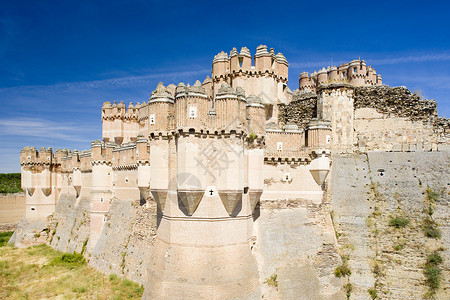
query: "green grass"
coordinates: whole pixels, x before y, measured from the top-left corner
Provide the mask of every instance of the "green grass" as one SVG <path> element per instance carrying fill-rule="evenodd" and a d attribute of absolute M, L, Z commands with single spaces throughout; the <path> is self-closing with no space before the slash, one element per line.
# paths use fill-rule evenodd
<path fill-rule="evenodd" d="M 22 192 L 21 185 L 21 174 L 19 173 L 0 173 L 0 193 L 15 193 Z"/>
<path fill-rule="evenodd" d="M 14 232 L 12 231 L 10 232 L 1 232 L 0 235 L 0 247 L 1 247 L 5 246 L 13 234 Z"/>
<path fill-rule="evenodd" d="M 389 226 L 390 226 L 394 227 L 398 229 L 406 227 L 409 224 L 410 220 L 406 218 L 402 217 L 391 217 L 389 221 Z"/>
<path fill-rule="evenodd" d="M 120 278 L 116 275 L 106 276 L 87 265 L 83 255 L 76 253 L 69 254 L 59 252 L 46 245 L 42 245 L 19 249 L 9 246 L 0 247 L 0 293 L 0 299 L 116 299 L 141 299 L 143 292 L 143 286 L 129 280 Z"/>

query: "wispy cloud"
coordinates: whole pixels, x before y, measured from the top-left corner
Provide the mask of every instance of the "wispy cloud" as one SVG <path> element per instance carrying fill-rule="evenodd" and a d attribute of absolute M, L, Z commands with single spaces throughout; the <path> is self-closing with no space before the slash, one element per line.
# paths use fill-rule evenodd
<path fill-rule="evenodd" d="M 449 61 L 450 59 L 450 53 L 437 53 L 439 54 L 419 55 L 415 55 L 399 57 L 388 58 L 378 59 L 370 59 L 370 63 L 374 65 L 388 65 L 404 63 L 415 62 L 420 62 L 443 61 Z"/>
<path fill-rule="evenodd" d="M 93 89 L 99 89 L 123 87 L 132 87 L 145 84 L 156 79 L 160 80 L 176 78 L 188 78 L 190 79 L 195 76 L 202 80 L 204 76 L 209 75 L 210 71 L 209 69 L 198 69 L 200 70 L 183 71 L 179 72 L 175 71 L 161 72 L 157 72 L 145 75 L 127 76 L 116 78 L 99 80 L 70 82 L 51 85 L 36 85 L 22 86 L 7 88 L 0 88 L 0 93 L 5 92 L 18 90 L 22 91 L 40 89 L 45 89 L 49 92 L 52 92 L 56 90 L 66 90 Z"/>
<path fill-rule="evenodd" d="M 59 123 L 43 119 L 33 118 L 14 118 L 10 119 L 0 119 L 0 128 L 1 136 L 15 136 L 50 139 L 55 139 L 76 142 L 86 142 L 85 134 L 94 131 L 91 127 L 86 125 L 71 123 L 66 123 L 63 125 Z"/>

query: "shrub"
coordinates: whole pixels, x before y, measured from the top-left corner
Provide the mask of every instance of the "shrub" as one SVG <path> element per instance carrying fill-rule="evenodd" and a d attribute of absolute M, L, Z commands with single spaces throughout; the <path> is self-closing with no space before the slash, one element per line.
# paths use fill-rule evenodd
<path fill-rule="evenodd" d="M 427 278 L 427 282 L 431 289 L 434 290 L 438 289 L 440 285 L 440 279 L 441 271 L 438 267 L 429 265 L 431 266 L 426 266 L 425 270 L 425 274 Z"/>
<path fill-rule="evenodd" d="M 86 264 L 86 261 L 84 257 L 79 253 L 75 252 L 71 254 L 69 253 L 65 253 L 60 256 L 55 258 L 50 264 L 53 265 L 61 265 L 65 266 L 69 268 L 72 268 L 80 266 Z"/>
<path fill-rule="evenodd" d="M 111 274 L 110 273 L 109 278 L 110 281 L 114 281 L 118 279 L 117 275 L 115 274 Z"/>
<path fill-rule="evenodd" d="M 409 224 L 410 220 L 406 218 L 400 217 L 391 217 L 389 221 L 389 226 L 392 226 L 399 229 L 399 228 L 403 228 L 407 226 Z"/>
<path fill-rule="evenodd" d="M 370 295 L 372 299 L 376 299 L 377 297 L 377 292 L 375 288 L 372 288 L 368 290 L 368 292 Z"/>
<path fill-rule="evenodd" d="M 440 194 L 439 193 L 434 191 L 429 187 L 427 187 L 426 192 L 426 196 L 427 200 L 431 203 L 433 203 L 440 198 Z"/>
<path fill-rule="evenodd" d="M 265 283 L 266 283 L 270 286 L 277 288 L 278 288 L 277 275 L 278 274 L 274 274 L 272 275 L 267 279 L 266 279 Z"/>
<path fill-rule="evenodd" d="M 253 143 L 254 141 L 257 137 L 254 133 L 250 133 L 248 139 L 249 143 Z"/>
<path fill-rule="evenodd" d="M 336 277 L 350 276 L 351 275 L 351 271 L 349 266 L 346 264 L 342 264 L 335 269 L 334 273 Z"/>
<path fill-rule="evenodd" d="M 347 299 L 351 299 L 350 298 L 352 290 L 352 286 L 351 283 L 346 283 L 348 284 L 344 285 L 344 289 L 346 293 Z"/>
<path fill-rule="evenodd" d="M 426 218 L 423 223 L 423 227 L 425 235 L 428 237 L 437 239 L 441 237 L 441 233 L 439 229 L 437 228 L 438 224 L 433 220 L 430 218 Z"/>
<path fill-rule="evenodd" d="M 433 292 L 439 288 L 441 279 L 441 271 L 439 267 L 440 263 L 441 265 L 443 261 L 442 257 L 437 250 L 427 257 L 427 261 L 425 265 L 425 270 L 424 272 L 427 279 L 427 283 L 429 286 L 432 292 Z"/>

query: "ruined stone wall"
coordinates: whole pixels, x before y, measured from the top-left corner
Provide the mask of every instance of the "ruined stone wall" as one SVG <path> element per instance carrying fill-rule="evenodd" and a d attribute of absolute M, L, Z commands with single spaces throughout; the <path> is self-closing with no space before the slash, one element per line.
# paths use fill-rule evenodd
<path fill-rule="evenodd" d="M 293 101 L 286 105 L 284 104 L 278 104 L 279 116 L 278 121 L 282 124 L 292 123 L 296 124 L 299 128 L 306 129 L 308 122 L 312 119 L 317 117 L 317 100 L 318 96 L 314 93 L 302 93 L 295 91 L 293 97 Z"/>
<path fill-rule="evenodd" d="M 448 184 L 450 180 L 448 169 L 450 161 L 449 152 L 395 153 L 369 152 L 365 154 L 334 155 L 331 185 L 332 196 L 331 207 L 340 255 L 348 258 L 348 265 L 352 271 L 348 281 L 352 286 L 351 299 L 370 299 L 368 289 L 374 289 L 379 299 L 423 299 L 428 291 L 424 270 L 427 256 L 439 249 L 443 257 L 441 287 L 436 294 L 436 299 L 448 299 L 450 282 L 449 266 L 450 262 L 450 233 L 448 209 L 449 197 Z M 427 237 L 424 230 L 427 218 L 432 218 L 437 224 L 442 237 L 438 239 Z M 427 187 L 438 193 L 439 197 L 432 205 L 433 210 L 430 215 L 426 194 Z M 389 225 L 392 218 L 404 218 L 410 221 L 404 228 L 397 228 Z"/>

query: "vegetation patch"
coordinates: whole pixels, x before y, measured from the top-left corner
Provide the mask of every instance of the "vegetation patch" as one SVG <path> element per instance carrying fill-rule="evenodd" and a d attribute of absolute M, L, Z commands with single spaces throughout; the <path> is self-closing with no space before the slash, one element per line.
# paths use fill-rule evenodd
<path fill-rule="evenodd" d="M 122 279 L 116 276 L 108 277 L 88 266 L 83 256 L 78 253 L 66 254 L 56 251 L 47 245 L 43 245 L 20 249 L 9 246 L 0 247 L 0 299 L 93 299 L 142 299 L 143 286 L 126 279 Z"/>
<path fill-rule="evenodd" d="M 0 247 L 2 247 L 6 245 L 13 234 L 15 232 L 11 231 L 9 232 L 1 232 L 0 235 Z"/>
<path fill-rule="evenodd" d="M 16 193 L 23 192 L 21 188 L 21 174 L 19 173 L 4 173 L 0 174 L 0 193 Z"/>
<path fill-rule="evenodd" d="M 277 274 L 274 274 L 272 275 L 268 278 L 265 280 L 265 284 L 266 283 L 270 286 L 275 288 L 278 289 L 278 287 Z"/>
<path fill-rule="evenodd" d="M 334 275 L 337 277 L 350 276 L 351 274 L 351 270 L 347 263 L 343 263 L 343 264 L 335 268 Z"/>
<path fill-rule="evenodd" d="M 389 226 L 390 226 L 394 227 L 398 229 L 406 227 L 409 223 L 411 221 L 407 218 L 402 217 L 398 216 L 396 217 L 391 217 L 389 221 Z"/>
<path fill-rule="evenodd" d="M 427 256 L 427 260 L 425 266 L 424 271 L 426 278 L 427 285 L 429 286 L 429 290 L 426 296 L 428 298 L 434 298 L 433 296 L 439 288 L 442 278 L 442 271 L 440 266 L 443 262 L 443 258 L 440 254 L 438 250 Z"/>

